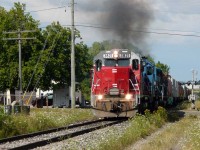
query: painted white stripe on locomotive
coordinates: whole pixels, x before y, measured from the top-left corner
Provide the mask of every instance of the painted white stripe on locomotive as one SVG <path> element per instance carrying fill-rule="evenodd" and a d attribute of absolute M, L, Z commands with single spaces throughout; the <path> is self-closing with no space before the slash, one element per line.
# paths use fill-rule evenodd
<path fill-rule="evenodd" d="M 113 83 L 112 86 L 116 88 L 117 88 L 117 84 L 115 83 Z"/>
<path fill-rule="evenodd" d="M 117 73 L 117 69 L 112 69 L 112 73 Z"/>

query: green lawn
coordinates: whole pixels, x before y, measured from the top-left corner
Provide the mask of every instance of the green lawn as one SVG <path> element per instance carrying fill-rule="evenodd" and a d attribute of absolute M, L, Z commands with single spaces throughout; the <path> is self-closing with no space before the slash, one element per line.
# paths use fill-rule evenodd
<path fill-rule="evenodd" d="M 0 113 L 0 138 L 4 138 L 12 136 L 17 135 L 34 132 L 48 129 L 57 127 L 66 126 L 73 123 L 78 122 L 85 120 L 91 120 L 95 119 L 90 109 L 79 109 L 59 108 L 41 108 L 43 109 L 35 108 L 31 108 L 30 113 L 30 115 L 16 114 L 18 115 L 8 115 L 4 114 L 4 112 L 3 108 L 1 108 Z"/>

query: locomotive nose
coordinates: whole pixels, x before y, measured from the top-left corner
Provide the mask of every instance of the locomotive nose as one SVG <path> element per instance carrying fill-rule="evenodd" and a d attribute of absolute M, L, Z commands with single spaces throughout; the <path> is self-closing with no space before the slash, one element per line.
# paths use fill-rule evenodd
<path fill-rule="evenodd" d="M 118 68 L 109 68 L 104 70 L 104 74 L 103 81 L 102 85 L 106 87 L 103 88 L 105 89 L 104 92 L 110 95 L 118 95 L 123 94 L 128 91 L 129 81 L 129 68 L 122 68 L 116 67 Z"/>

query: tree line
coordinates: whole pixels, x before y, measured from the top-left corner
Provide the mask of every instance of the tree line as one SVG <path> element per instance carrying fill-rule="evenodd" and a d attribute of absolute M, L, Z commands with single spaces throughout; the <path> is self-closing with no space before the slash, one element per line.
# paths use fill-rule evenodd
<path fill-rule="evenodd" d="M 19 77 L 18 72 L 19 66 L 18 40 L 2 40 L 8 38 L 16 38 L 18 34 L 5 34 L 4 31 L 12 31 L 35 30 L 35 32 L 22 33 L 21 37 L 34 37 L 37 39 L 31 40 L 22 40 L 22 87 L 23 91 L 32 91 L 38 88 L 44 90 L 48 90 L 52 88 L 61 87 L 66 85 L 70 86 L 71 82 L 71 31 L 69 27 L 64 27 L 58 22 L 53 22 L 44 29 L 39 29 L 40 21 L 34 19 L 29 13 L 25 13 L 23 7 L 24 9 L 25 4 L 18 3 L 14 3 L 14 7 L 7 11 L 6 9 L 0 6 L 0 53 L 0 91 L 5 92 L 8 88 L 12 92 L 19 88 Z M 109 49 L 113 41 L 105 41 L 101 42 L 94 42 L 90 48 L 83 42 L 79 42 L 75 44 L 75 62 L 76 82 L 79 82 L 80 84 L 78 88 L 82 91 L 84 98 L 88 100 L 90 99 L 90 70 L 92 67 L 92 60 L 93 56 L 97 54 L 101 50 Z M 166 65 L 159 62 L 158 64 L 160 67 L 164 67 L 168 72 L 170 68 Z M 80 33 L 76 28 L 75 35 L 76 39 L 81 37 Z M 139 51 L 138 48 L 130 44 L 130 48 L 132 48 Z M 57 84 L 52 83 L 52 81 L 56 82 Z"/>

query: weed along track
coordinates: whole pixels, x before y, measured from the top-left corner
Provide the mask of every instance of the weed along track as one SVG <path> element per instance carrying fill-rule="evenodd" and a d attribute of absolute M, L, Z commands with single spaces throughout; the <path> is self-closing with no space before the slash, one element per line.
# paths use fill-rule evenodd
<path fill-rule="evenodd" d="M 127 119 L 114 120 L 114 119 L 111 120 L 101 119 L 99 120 L 91 121 L 82 123 L 80 124 L 76 124 L 65 127 L 60 128 L 56 128 L 51 130 L 44 131 L 31 134 L 23 135 L 0 140 L 0 149 L 11 149 L 15 150 L 28 149 L 32 149 L 50 144 L 51 143 L 57 142 L 68 139 L 74 137 L 90 132 L 103 128 L 117 124 L 127 120 Z"/>
<path fill-rule="evenodd" d="M 198 149 L 200 134 L 199 135 L 200 127 L 200 113 L 199 111 L 191 110 L 180 110 L 176 111 L 172 111 L 168 112 L 172 114 L 169 115 L 176 115 L 177 117 L 174 121 L 166 123 L 165 125 L 148 136 L 137 141 L 133 144 L 132 145 L 127 147 L 126 150 L 155 150 L 153 149 L 161 150 L 166 149 L 177 150 Z"/>

